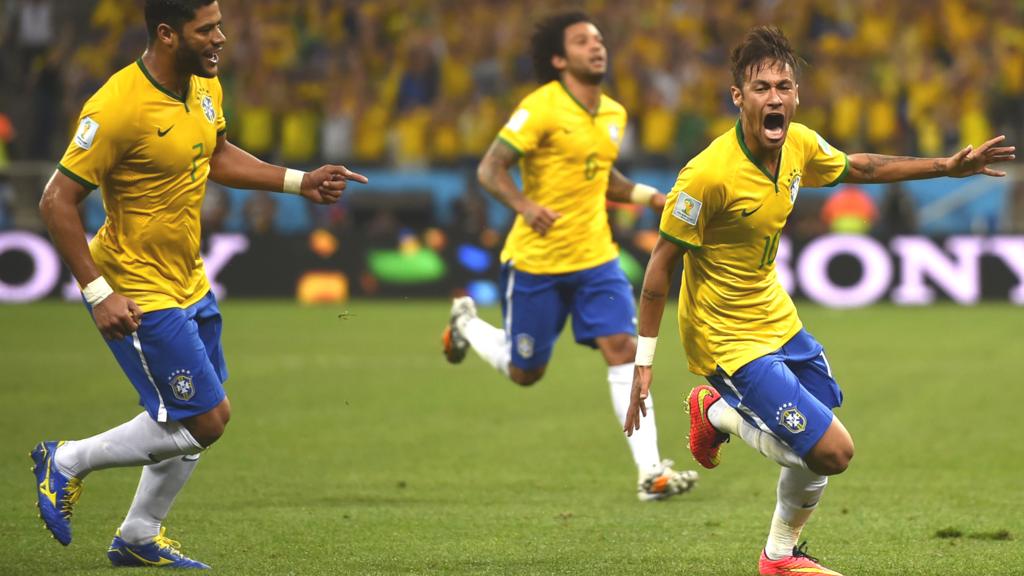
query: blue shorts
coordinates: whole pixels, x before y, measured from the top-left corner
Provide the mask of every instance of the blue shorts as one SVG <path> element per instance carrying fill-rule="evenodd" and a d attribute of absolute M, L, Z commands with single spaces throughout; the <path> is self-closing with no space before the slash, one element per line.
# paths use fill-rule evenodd
<path fill-rule="evenodd" d="M 832 409 L 841 406 L 844 395 L 832 374 L 822 346 L 806 330 L 802 329 L 777 351 L 749 362 L 730 376 L 720 369 L 707 379 L 731 406 L 735 408 L 751 424 L 778 437 L 803 458 L 810 451 L 829 427 L 833 418 Z"/>
<path fill-rule="evenodd" d="M 595 338 L 606 336 L 636 333 L 636 311 L 632 287 L 616 259 L 599 266 L 571 273 L 546 275 L 531 274 L 516 270 L 510 262 L 502 265 L 501 282 L 503 295 L 502 306 L 505 331 L 511 343 L 511 365 L 524 370 L 535 369 L 548 364 L 554 345 L 570 313 L 573 320 L 572 326 L 576 342 L 596 348 Z"/>
<path fill-rule="evenodd" d="M 137 332 L 119 340 L 107 340 L 108 345 L 123 370 L 139 393 L 140 403 L 152 418 L 158 422 L 175 421 L 207 412 L 218 405 L 226 397 L 223 386 L 228 374 L 220 341 L 222 326 L 221 316 L 214 294 L 210 291 L 203 299 L 185 309 L 173 308 L 145 313 Z"/>

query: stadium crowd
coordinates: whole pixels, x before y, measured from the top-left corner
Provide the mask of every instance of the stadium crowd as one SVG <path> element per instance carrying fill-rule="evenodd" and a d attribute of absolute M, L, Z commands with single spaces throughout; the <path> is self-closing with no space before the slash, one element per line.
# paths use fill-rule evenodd
<path fill-rule="evenodd" d="M 621 158 L 642 165 L 680 165 L 735 119 L 736 113 L 723 86 L 728 82 L 726 49 L 744 31 L 759 22 L 780 23 L 808 62 L 801 81 L 806 88 L 798 119 L 817 127 L 842 149 L 934 156 L 1001 131 L 1019 143 L 1024 132 L 1024 4 L 1014 0 L 786 0 L 645 0 L 618 2 L 596 0 L 574 4 L 597 16 L 612 57 L 607 89 L 631 113 L 631 129 Z M 399 167 L 443 166 L 478 160 L 516 102 L 534 85 L 527 45 L 534 19 L 553 9 L 548 1 L 429 0 L 221 0 L 228 39 L 223 75 L 230 137 L 258 155 L 295 164 L 324 160 Z M 4 77 L 27 79 L 0 98 L 1 111 L 14 119 L 8 154 L 14 158 L 53 159 L 65 144 L 79 106 L 110 74 L 142 53 L 146 39 L 135 0 L 94 0 L 70 3 L 47 0 L 7 0 L 3 15 Z"/>

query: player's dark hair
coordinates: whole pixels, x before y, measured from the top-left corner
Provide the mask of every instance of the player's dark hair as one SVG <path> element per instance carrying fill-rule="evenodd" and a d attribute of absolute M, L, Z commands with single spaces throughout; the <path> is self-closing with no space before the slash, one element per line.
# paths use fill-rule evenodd
<path fill-rule="evenodd" d="M 777 26 L 758 26 L 749 31 L 741 43 L 734 48 L 731 55 L 731 69 L 734 85 L 738 87 L 742 87 L 748 70 L 753 69 L 754 75 L 765 67 L 776 63 L 789 64 L 795 76 L 801 65 L 805 63 L 803 59 L 796 55 L 786 36 Z"/>
<path fill-rule="evenodd" d="M 196 11 L 201 7 L 211 4 L 216 0 L 146 0 L 144 11 L 149 42 L 152 43 L 156 38 L 156 32 L 158 25 L 162 23 L 167 24 L 180 33 L 183 29 L 184 24 L 195 18 Z"/>
<path fill-rule="evenodd" d="M 552 65 L 551 61 L 554 56 L 566 57 L 565 44 L 565 31 L 568 27 L 581 22 L 593 23 L 592 19 L 586 14 L 582 12 L 568 12 L 553 15 L 541 21 L 537 25 L 531 38 L 531 55 L 537 80 L 542 84 L 559 79 L 560 75 L 558 70 Z"/>

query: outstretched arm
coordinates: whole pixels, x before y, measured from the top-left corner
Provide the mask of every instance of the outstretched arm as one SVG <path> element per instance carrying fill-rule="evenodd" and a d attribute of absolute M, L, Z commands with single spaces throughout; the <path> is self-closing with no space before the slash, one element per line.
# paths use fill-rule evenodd
<path fill-rule="evenodd" d="M 543 236 L 561 215 L 557 212 L 544 207 L 529 200 L 516 185 L 509 171 L 519 158 L 519 153 L 499 139 L 495 139 L 477 167 L 477 180 L 490 194 L 522 216 L 527 225 Z"/>
<path fill-rule="evenodd" d="M 666 195 L 660 193 L 654 188 L 648 185 L 635 183 L 624 175 L 613 166 L 610 171 L 607 195 L 608 199 L 618 202 L 631 203 L 642 205 L 646 205 L 659 212 L 664 208 Z"/>
<path fill-rule="evenodd" d="M 646 401 L 653 378 L 652 366 L 653 348 L 659 331 L 672 276 L 684 253 L 684 249 L 660 236 L 646 268 L 638 310 L 638 334 L 641 340 L 638 344 L 637 361 L 635 365 L 631 399 L 624 425 L 624 431 L 629 436 L 640 427 L 641 414 L 646 417 Z M 646 359 L 641 357 L 649 345 Z M 644 338 L 648 338 L 646 346 L 642 345 Z"/>
<path fill-rule="evenodd" d="M 210 179 L 225 186 L 236 188 L 296 192 L 314 203 L 329 204 L 336 202 L 346 187 L 349 180 L 367 184 L 366 177 L 351 171 L 343 166 L 325 165 L 311 172 L 290 171 L 284 167 L 266 163 L 231 143 L 222 134 L 210 159 Z"/>
<path fill-rule="evenodd" d="M 919 158 L 890 156 L 866 153 L 849 154 L 849 170 L 844 181 L 850 183 L 877 183 L 934 178 L 944 176 L 960 178 L 977 174 L 999 177 L 1006 176 L 1005 172 L 992 169 L 988 165 L 1015 159 L 1015 146 L 995 146 L 1004 140 L 1005 136 L 1001 135 L 986 142 L 976 149 L 971 146 L 967 146 L 952 157 L 944 158 Z"/>

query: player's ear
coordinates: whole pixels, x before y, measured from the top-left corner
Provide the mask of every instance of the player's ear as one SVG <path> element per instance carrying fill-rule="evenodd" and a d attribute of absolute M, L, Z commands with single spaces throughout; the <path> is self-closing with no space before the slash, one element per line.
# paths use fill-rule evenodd
<path fill-rule="evenodd" d="M 560 72 L 565 70 L 567 66 L 567 58 L 556 54 L 552 56 L 551 61 L 552 66 L 558 71 Z"/>
<path fill-rule="evenodd" d="M 177 33 L 171 25 L 164 23 L 160 23 L 156 29 L 156 38 L 158 42 L 168 47 L 173 47 Z"/>
<path fill-rule="evenodd" d="M 742 103 L 742 93 L 741 89 L 735 86 L 731 86 L 730 89 L 731 94 L 733 103 L 737 108 L 741 107 Z"/>

